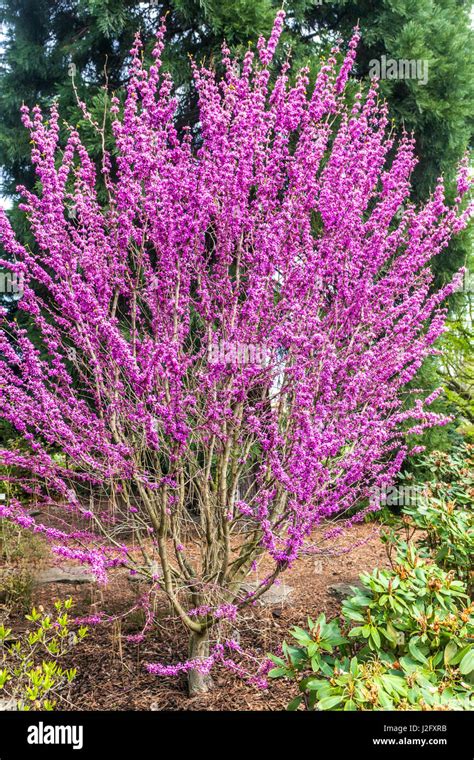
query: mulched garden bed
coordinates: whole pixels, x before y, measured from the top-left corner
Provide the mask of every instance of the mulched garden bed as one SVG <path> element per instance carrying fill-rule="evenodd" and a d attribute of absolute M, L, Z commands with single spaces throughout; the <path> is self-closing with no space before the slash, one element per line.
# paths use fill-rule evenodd
<path fill-rule="evenodd" d="M 88 637 L 68 657 L 67 664 L 79 670 L 72 689 L 70 709 L 89 710 L 236 710 L 283 710 L 290 698 L 282 681 L 275 682 L 270 689 L 260 690 L 219 666 L 213 672 L 214 688 L 207 694 L 190 699 L 186 693 L 186 677 L 160 677 L 149 675 L 143 666 L 147 662 L 175 663 L 187 659 L 187 637 L 182 627 L 170 618 L 166 607 L 157 609 L 157 625 L 140 644 L 130 642 L 124 637 L 141 631 L 143 621 L 140 612 L 134 612 L 119 624 L 115 622 L 91 626 Z M 310 556 L 300 559 L 283 577 L 283 582 L 292 588 L 291 597 L 279 604 L 269 606 L 259 603 L 245 612 L 239 626 L 241 647 L 250 649 L 262 660 L 269 651 L 275 652 L 293 625 L 305 625 L 307 616 L 315 617 L 323 611 L 330 617 L 339 612 L 341 600 L 330 586 L 355 581 L 360 572 L 389 564 L 375 523 L 355 525 L 344 540 L 357 545 L 350 552 L 321 560 Z M 53 583 L 33 588 L 32 604 L 49 609 L 53 600 L 71 595 L 75 602 L 74 613 L 79 616 L 87 616 L 102 611 L 108 615 L 120 615 L 132 607 L 146 586 L 131 582 L 118 570 L 105 588 L 84 584 L 73 586 Z M 9 618 L 9 625 L 16 629 L 22 622 L 21 614 L 17 613 Z"/>

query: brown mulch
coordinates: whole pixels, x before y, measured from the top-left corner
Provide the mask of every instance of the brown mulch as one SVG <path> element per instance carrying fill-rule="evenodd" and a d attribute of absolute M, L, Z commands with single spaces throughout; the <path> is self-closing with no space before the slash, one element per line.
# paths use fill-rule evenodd
<path fill-rule="evenodd" d="M 141 630 L 143 621 L 137 612 L 123 618 L 121 625 L 114 623 L 91 626 L 88 637 L 73 650 L 67 665 L 76 667 L 78 672 L 71 694 L 71 709 L 88 710 L 203 710 L 207 711 L 230 710 L 283 710 L 289 700 L 288 689 L 282 681 L 273 682 L 270 689 L 262 690 L 218 666 L 213 673 L 214 688 L 207 694 L 191 699 L 187 696 L 185 676 L 161 678 L 148 674 L 143 665 L 147 662 L 175 663 L 187 659 L 186 633 L 178 623 L 171 621 L 165 608 L 158 608 L 157 613 L 157 627 L 139 644 L 128 642 L 125 637 Z M 330 617 L 338 614 L 341 602 L 327 590 L 331 584 L 355 581 L 360 572 L 387 565 L 387 557 L 374 523 L 353 526 L 350 532 L 350 542 L 358 544 L 351 552 L 319 560 L 309 556 L 298 561 L 282 578 L 282 582 L 293 588 L 292 595 L 284 604 L 270 607 L 259 603 L 245 612 L 239 627 L 242 647 L 250 649 L 256 657 L 263 660 L 267 652 L 277 650 L 292 625 L 305 625 L 307 616 L 315 617 L 323 612 Z M 86 616 L 102 610 L 108 615 L 119 615 L 130 609 L 146 587 L 131 583 L 119 570 L 103 590 L 87 585 L 72 587 L 55 584 L 34 588 L 33 603 L 49 609 L 52 599 L 74 596 L 76 616 Z"/>

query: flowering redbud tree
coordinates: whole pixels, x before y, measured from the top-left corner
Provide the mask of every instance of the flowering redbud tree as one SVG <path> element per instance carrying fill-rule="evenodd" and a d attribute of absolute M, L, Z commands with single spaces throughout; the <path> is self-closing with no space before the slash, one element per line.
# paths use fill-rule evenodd
<path fill-rule="evenodd" d="M 433 293 L 429 262 L 465 224 L 468 210 L 459 208 L 468 183 L 462 168 L 455 207 L 446 207 L 441 180 L 426 205 L 416 210 L 409 202 L 409 178 L 415 162 L 413 139 L 405 134 L 396 145 L 375 82 L 348 107 L 344 92 L 358 41 L 357 29 L 341 65 L 335 48 L 311 87 L 304 68 L 290 86 L 288 63 L 272 83 L 270 66 L 285 17 L 279 12 L 272 34 L 238 63 L 224 46 L 222 81 L 208 68 L 193 66 L 200 116 L 196 129 L 177 132 L 171 78 L 160 71 L 164 26 L 159 30 L 152 67 L 145 68 L 137 37 L 124 106 L 112 98 L 113 152 L 104 152 L 101 182 L 77 131 L 71 127 L 65 148 L 60 150 L 58 108 L 45 121 L 39 109 L 23 109 L 23 121 L 31 136 L 39 193 L 19 189 L 36 243 L 34 252 L 17 240 L 3 211 L 0 217 L 1 265 L 22 278 L 23 292 L 17 306 L 25 319 L 17 321 L 4 309 L 0 318 L 0 411 L 24 441 L 16 450 L 0 450 L 0 460 L 12 480 L 8 499 L 0 505 L 1 516 L 50 538 L 54 554 L 90 565 L 100 583 L 113 567 L 148 575 L 190 634 L 190 659 L 177 665 L 150 664 L 150 673 L 189 672 L 192 693 L 205 689 L 211 664 L 228 661 L 225 644 L 212 638 L 222 619 L 235 620 L 243 606 L 253 603 L 302 552 L 317 552 L 367 510 L 368 495 L 393 480 L 407 453 L 402 427 L 416 431 L 446 421 L 426 409 L 434 397 L 409 405 L 403 392 L 443 330 L 443 300 L 458 286 L 456 281 Z M 315 544 L 315 526 L 350 511 L 350 516 L 325 529 Z M 258 583 L 243 584 L 263 558 L 266 570 Z M 27 508 L 33 501 L 42 516 L 33 519 Z M 105 187 L 107 203 L 98 201 L 98 185 Z M 85 117 L 105 136 L 82 103 Z"/>

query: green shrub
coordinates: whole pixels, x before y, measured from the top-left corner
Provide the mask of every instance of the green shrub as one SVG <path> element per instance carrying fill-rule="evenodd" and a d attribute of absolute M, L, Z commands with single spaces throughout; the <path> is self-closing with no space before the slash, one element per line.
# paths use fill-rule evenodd
<path fill-rule="evenodd" d="M 454 570 L 457 576 L 464 579 L 470 586 L 470 575 L 474 562 L 474 459 L 472 455 L 473 446 L 465 445 L 460 451 L 450 455 L 440 452 L 435 452 L 427 458 L 425 465 L 433 478 L 426 484 L 426 497 L 418 504 L 405 507 L 404 512 L 405 526 L 425 532 L 417 542 L 419 546 L 427 550 L 437 564 L 447 570 Z"/>
<path fill-rule="evenodd" d="M 33 585 L 34 569 L 47 555 L 48 549 L 44 540 L 38 535 L 14 525 L 5 520 L 0 520 L 0 604 L 5 604 L 19 609 L 26 612 L 30 609 Z"/>
<path fill-rule="evenodd" d="M 0 520 L 0 565 L 4 565 L 0 569 L 0 603 L 16 608 L 26 612 L 30 609 L 33 584 L 34 567 L 40 563 L 47 553 L 47 548 L 43 539 L 37 535 L 9 523 L 5 520 Z"/>
<path fill-rule="evenodd" d="M 474 627 L 473 608 L 461 582 L 419 554 L 413 545 L 399 546 L 394 569 L 380 569 L 361 575 L 362 588 L 342 604 L 343 625 L 336 619 L 328 621 L 323 614 L 315 622 L 308 618 L 308 630 L 296 627 L 290 632 L 297 645 L 283 644 L 283 657 L 269 656 L 276 667 L 269 672 L 270 678 L 288 678 L 296 684 L 299 692 L 287 709 L 296 709 L 301 705 L 311 710 L 452 709 L 468 709 L 473 707 L 471 685 L 474 669 Z"/>
<path fill-rule="evenodd" d="M 0 572 L 0 604 L 4 604 L 11 608 L 17 608 L 25 611 L 30 610 L 33 585 L 33 577 L 31 573 L 28 569 L 20 567 L 16 568 L 3 568 Z"/>
<path fill-rule="evenodd" d="M 466 635 L 466 614 L 469 618 L 469 609 L 462 600 L 468 600 L 463 583 L 420 554 L 412 544 L 400 544 L 393 569 L 376 569 L 370 574 L 365 572 L 359 576 L 365 590 L 343 603 L 342 614 L 347 621 L 358 623 L 351 629 L 349 636 L 364 640 L 369 650 L 374 651 L 383 646 L 400 655 L 409 643 L 411 647 L 420 645 L 430 652 L 439 650 L 450 642 Z"/>
<path fill-rule="evenodd" d="M 16 526 L 6 520 L 0 520 L 0 557 L 4 563 L 15 565 L 26 565 L 30 566 L 38 563 L 46 557 L 48 552 L 48 548 L 43 538 L 35 534 L 30 531 Z"/>
<path fill-rule="evenodd" d="M 56 615 L 52 616 L 34 608 L 30 614 L 25 616 L 32 626 L 30 630 L 13 635 L 12 629 L 0 624 L 0 698 L 10 702 L 17 710 L 54 710 L 59 700 L 65 700 L 77 672 L 75 668 L 66 669 L 61 667 L 59 663 L 60 658 L 73 649 L 87 634 L 87 627 L 81 626 L 77 631 L 72 631 L 69 615 L 73 602 L 70 598 L 63 602 L 59 601 L 55 602 Z"/>

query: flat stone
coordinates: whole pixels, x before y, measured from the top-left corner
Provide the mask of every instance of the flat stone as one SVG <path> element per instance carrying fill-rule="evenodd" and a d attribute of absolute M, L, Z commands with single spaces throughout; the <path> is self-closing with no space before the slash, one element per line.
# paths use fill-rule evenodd
<path fill-rule="evenodd" d="M 39 585 L 54 583 L 76 584 L 91 583 L 95 582 L 95 576 L 84 568 L 77 566 L 63 566 L 61 567 L 51 567 L 39 572 L 34 578 L 34 582 Z"/>
<path fill-rule="evenodd" d="M 14 699 L 2 698 L 4 699 L 0 699 L 0 712 L 5 711 L 17 711 L 17 701 Z"/>
<path fill-rule="evenodd" d="M 162 575 L 160 562 L 153 561 L 150 567 L 144 567 L 142 570 L 150 574 L 150 576 L 161 577 Z M 151 577 L 145 577 L 142 572 L 138 572 L 135 574 L 127 576 L 129 581 L 132 583 L 142 582 L 151 583 L 152 579 Z"/>
<path fill-rule="evenodd" d="M 364 590 L 364 586 L 360 581 L 356 579 L 356 580 L 334 584 L 328 586 L 328 592 L 332 595 L 337 597 L 343 599 L 354 596 L 357 590 Z"/>
<path fill-rule="evenodd" d="M 267 606 L 271 606 L 285 603 L 289 599 L 293 592 L 293 588 L 282 583 L 278 585 L 273 585 L 256 600 Z M 247 583 L 242 586 L 242 590 L 247 594 L 253 593 L 258 589 L 260 584 L 254 582 L 250 583 Z"/>

